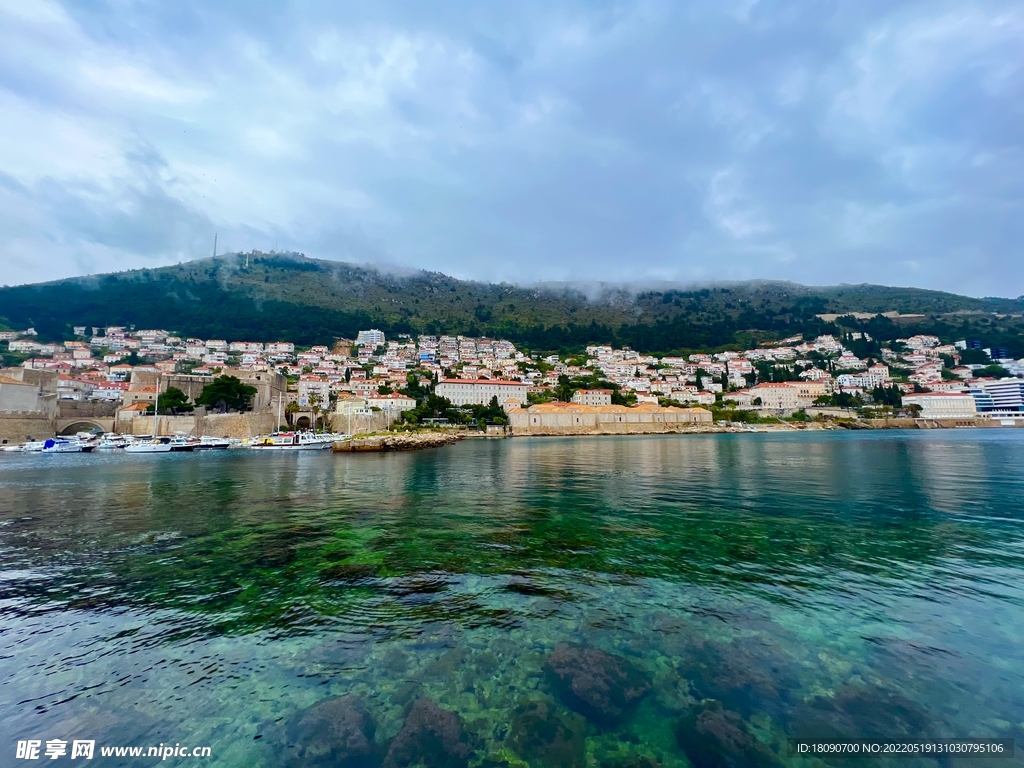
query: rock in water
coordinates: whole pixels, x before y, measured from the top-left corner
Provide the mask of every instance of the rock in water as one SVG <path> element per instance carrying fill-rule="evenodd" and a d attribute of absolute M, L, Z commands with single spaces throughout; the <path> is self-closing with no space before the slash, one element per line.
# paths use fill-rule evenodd
<path fill-rule="evenodd" d="M 510 725 L 509 742 L 514 751 L 536 768 L 582 768 L 585 764 L 585 721 L 578 715 L 558 711 L 553 701 L 546 699 L 521 703 L 513 712 Z"/>
<path fill-rule="evenodd" d="M 466 740 L 461 719 L 456 713 L 441 708 L 430 698 L 420 698 L 413 705 L 401 729 L 392 742 L 384 761 L 383 768 L 398 768 L 422 765 L 428 768 L 466 768 L 470 750 Z"/>
<path fill-rule="evenodd" d="M 566 704 L 600 725 L 613 726 L 623 720 L 643 697 L 649 692 L 651 685 L 648 677 L 624 658 L 596 649 L 560 642 L 546 660 L 545 668 L 559 695 Z"/>
<path fill-rule="evenodd" d="M 375 764 L 373 739 L 374 726 L 360 700 L 354 696 L 342 696 L 321 701 L 298 714 L 288 727 L 287 733 L 292 754 L 291 765 L 314 766 L 337 766 L 341 768 L 366 768 Z"/>
<path fill-rule="evenodd" d="M 750 734 L 742 718 L 738 713 L 723 709 L 721 703 L 716 701 L 707 701 L 694 707 L 681 720 L 676 729 L 676 739 L 695 768 L 781 768 L 781 763 L 765 746 Z"/>

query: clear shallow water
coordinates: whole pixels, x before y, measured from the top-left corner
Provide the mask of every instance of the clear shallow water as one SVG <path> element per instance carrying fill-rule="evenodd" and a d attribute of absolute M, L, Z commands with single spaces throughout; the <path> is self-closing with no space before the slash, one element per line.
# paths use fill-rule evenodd
<path fill-rule="evenodd" d="M 413 702 L 426 698 L 460 717 L 461 735 L 433 764 L 476 765 L 686 766 L 686 734 L 695 715 L 707 710 L 760 745 L 742 754 L 739 764 L 808 763 L 785 758 L 786 736 L 1016 737 L 1017 758 L 976 763 L 992 766 L 1024 764 L 1024 431 L 982 430 L 474 441 L 435 451 L 377 455 L 255 455 L 242 451 L 156 456 L 99 455 L 0 456 L 0 735 L 0 765 L 13 764 L 16 739 L 95 739 L 98 745 L 209 744 L 208 765 L 314 765 L 319 753 L 307 707 L 342 696 L 373 729 L 365 764 L 409 764 L 397 743 L 415 737 Z M 625 702 L 614 688 L 625 673 L 635 685 Z M 142 764 L 96 755 L 99 764 Z"/>

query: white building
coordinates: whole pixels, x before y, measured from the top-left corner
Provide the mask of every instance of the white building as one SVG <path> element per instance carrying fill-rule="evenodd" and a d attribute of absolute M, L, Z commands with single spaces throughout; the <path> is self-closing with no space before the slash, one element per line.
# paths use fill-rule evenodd
<path fill-rule="evenodd" d="M 326 378 L 318 377 L 308 377 L 302 376 L 297 385 L 298 394 L 297 403 L 303 407 L 308 407 L 312 405 L 312 397 L 314 394 L 318 396 L 319 407 L 325 410 L 328 408 L 330 399 L 330 382 Z"/>
<path fill-rule="evenodd" d="M 416 399 L 400 393 L 392 393 L 387 395 L 373 394 L 368 395 L 366 399 L 370 407 L 377 407 L 384 411 L 393 417 L 410 410 L 416 408 Z"/>
<path fill-rule="evenodd" d="M 985 412 L 997 412 L 1003 414 L 1024 414 L 1024 379 L 1018 378 L 1005 378 L 997 380 L 979 380 L 971 383 L 971 392 L 978 410 Z"/>
<path fill-rule="evenodd" d="M 597 406 L 611 405 L 612 390 L 604 389 L 594 389 L 592 390 L 582 389 L 576 391 L 572 397 L 572 402 L 580 405 Z"/>
<path fill-rule="evenodd" d="M 373 411 L 366 398 L 351 394 L 343 393 L 339 397 L 336 403 L 335 412 L 342 415 L 351 416 L 368 416 L 372 415 Z"/>
<path fill-rule="evenodd" d="M 381 331 L 377 329 L 372 329 L 368 330 L 362 330 L 358 332 L 355 345 L 360 346 L 377 347 L 385 344 L 385 334 Z"/>
<path fill-rule="evenodd" d="M 457 406 L 474 404 L 483 405 L 488 405 L 493 398 L 497 398 L 498 404 L 502 405 L 510 399 L 514 399 L 522 403 L 526 402 L 526 397 L 529 385 L 523 382 L 494 379 L 444 379 L 435 387 L 436 394 L 447 399 Z"/>
<path fill-rule="evenodd" d="M 977 409 L 974 398 L 969 393 L 937 392 L 926 392 L 909 394 L 902 397 L 902 403 L 905 408 L 916 404 L 921 407 L 920 417 L 925 418 L 973 418 L 977 416 Z"/>
<path fill-rule="evenodd" d="M 790 410 L 795 409 L 801 406 L 798 387 L 785 383 L 763 383 L 749 389 L 751 397 L 751 404 L 756 407 L 778 410 Z M 759 399 L 760 403 L 755 402 Z"/>

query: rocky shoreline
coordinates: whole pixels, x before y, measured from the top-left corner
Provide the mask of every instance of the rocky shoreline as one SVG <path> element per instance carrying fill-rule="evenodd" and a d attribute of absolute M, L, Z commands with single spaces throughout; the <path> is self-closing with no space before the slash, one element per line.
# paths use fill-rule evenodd
<path fill-rule="evenodd" d="M 334 453 L 359 452 L 384 452 L 417 450 L 444 446 L 452 444 L 464 438 L 463 434 L 450 432 L 414 432 L 410 433 L 396 433 L 385 435 L 374 435 L 337 442 L 332 445 Z"/>

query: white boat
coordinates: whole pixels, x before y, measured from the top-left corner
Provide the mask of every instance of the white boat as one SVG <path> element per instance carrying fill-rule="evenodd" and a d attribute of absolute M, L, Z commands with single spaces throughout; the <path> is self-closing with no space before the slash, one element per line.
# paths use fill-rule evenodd
<path fill-rule="evenodd" d="M 80 443 L 57 438 L 51 439 L 45 441 L 41 452 L 46 454 L 69 453 L 76 453 L 85 451 L 88 449 Z"/>
<path fill-rule="evenodd" d="M 328 440 L 322 436 L 309 432 L 282 432 L 256 438 L 250 444 L 250 448 L 258 450 L 321 450 L 331 448 L 334 439 Z"/>
<path fill-rule="evenodd" d="M 128 441 L 126 438 L 116 437 L 104 437 L 95 448 L 101 451 L 124 449 L 128 445 Z"/>
<path fill-rule="evenodd" d="M 144 441 L 134 442 L 128 445 L 124 449 L 126 453 L 169 453 L 172 449 L 172 439 L 165 437 Z"/>
<path fill-rule="evenodd" d="M 5 452 L 24 452 L 24 445 L 8 445 L 1 448 L 0 447 L 0 451 Z"/>
<path fill-rule="evenodd" d="M 25 452 L 41 452 L 45 445 L 45 441 L 31 441 L 25 443 L 22 447 Z"/>

